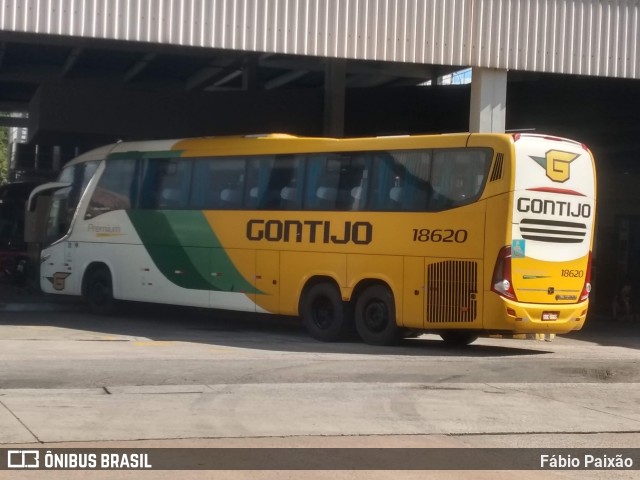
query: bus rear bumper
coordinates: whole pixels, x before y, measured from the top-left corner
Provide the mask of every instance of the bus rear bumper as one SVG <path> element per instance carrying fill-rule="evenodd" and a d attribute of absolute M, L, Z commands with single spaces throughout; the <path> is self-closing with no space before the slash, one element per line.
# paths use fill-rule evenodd
<path fill-rule="evenodd" d="M 516 333 L 552 333 L 561 334 L 582 329 L 587 313 L 589 300 L 577 304 L 547 305 L 516 302 L 497 297 L 494 293 L 493 302 L 488 300 L 487 304 L 494 303 L 493 308 L 489 308 L 492 314 L 486 315 L 484 328 L 488 330 L 504 330 Z"/>

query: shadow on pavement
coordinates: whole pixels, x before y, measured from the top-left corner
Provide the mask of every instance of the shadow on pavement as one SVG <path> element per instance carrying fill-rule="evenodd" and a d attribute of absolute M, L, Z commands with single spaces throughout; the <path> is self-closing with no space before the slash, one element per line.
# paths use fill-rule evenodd
<path fill-rule="evenodd" d="M 539 355 L 551 352 L 534 348 L 534 343 L 523 343 L 522 347 L 473 344 L 467 347 L 448 348 L 437 336 L 427 336 L 403 340 L 397 346 L 379 347 L 362 344 L 354 333 L 352 341 L 336 343 L 326 343 L 315 341 L 309 337 L 297 318 L 274 315 L 257 314 L 129 302 L 123 302 L 117 315 L 108 317 L 93 315 L 87 311 L 77 297 L 52 296 L 13 287 L 5 290 L 5 285 L 0 285 L 0 313 L 3 305 L 7 306 L 20 304 L 22 308 L 6 312 L 0 323 L 16 325 L 48 326 L 118 335 L 147 338 L 157 341 L 187 342 L 273 351 L 326 353 L 417 356 L 489 357 Z M 35 307 L 44 303 L 54 306 L 48 311 L 39 311 Z"/>
<path fill-rule="evenodd" d="M 567 338 L 594 343 L 604 346 L 616 346 L 635 349 L 640 349 L 640 322 L 628 322 L 614 321 L 607 316 L 595 313 L 590 313 L 582 330 L 566 334 Z"/>
<path fill-rule="evenodd" d="M 30 341 L 40 354 L 29 365 L 5 375 L 1 388 L 30 388 L 35 385 L 64 389 L 86 384 L 82 368 L 90 368 L 89 385 L 108 385 L 114 375 L 123 375 L 122 384 L 140 384 L 139 372 L 145 373 L 143 384 L 162 384 L 176 380 L 167 375 L 163 366 L 178 367 L 180 381 L 185 384 L 210 384 L 248 382 L 307 382 L 309 378 L 322 382 L 360 382 L 372 379 L 391 382 L 473 382 L 530 383 L 633 382 L 639 377 L 636 359 L 599 357 L 592 342 L 637 347 L 637 342 L 625 329 L 617 332 L 597 320 L 586 326 L 584 330 L 550 343 L 528 340 L 481 339 L 467 348 L 449 348 L 433 334 L 405 340 L 398 345 L 389 347 L 370 346 L 356 340 L 340 343 L 323 343 L 311 339 L 296 318 L 289 317 L 139 303 L 123 303 L 120 315 L 107 317 L 94 315 L 67 299 L 54 311 L 29 310 L 5 312 L 0 308 L 0 323 L 9 327 L 5 332 L 9 341 L 15 333 L 22 342 L 13 346 L 9 355 L 22 355 L 17 351 Z M 576 356 L 571 349 L 579 341 L 591 342 Z M 68 358 L 82 360 L 77 366 L 60 370 Z M 300 356 L 276 355 L 264 357 L 263 353 L 300 353 Z M 172 347 L 164 350 L 148 349 L 153 346 Z M 204 349 L 192 349 L 189 344 L 209 347 Z M 115 345 L 121 342 L 130 345 L 123 348 Z M 15 326 L 28 328 L 10 329 Z"/>
<path fill-rule="evenodd" d="M 148 338 L 159 341 L 180 341 L 283 351 L 388 355 L 447 356 L 469 356 L 478 357 L 549 354 L 548 350 L 536 349 L 533 342 L 524 343 L 522 348 L 510 346 L 490 346 L 477 344 L 455 348 L 445 346 L 438 336 L 430 336 L 403 340 L 399 345 L 388 347 L 378 347 L 362 344 L 355 334 L 350 342 L 332 343 L 317 342 L 309 337 L 297 318 L 277 315 L 269 315 L 132 302 L 122 302 L 118 315 L 110 317 L 103 317 L 91 314 L 80 297 L 44 294 L 37 290 L 12 285 L 0 281 L 0 314 L 4 310 L 18 313 L 22 311 L 29 314 L 20 320 L 20 324 L 34 324 Z M 615 322 L 606 315 L 590 313 L 583 329 L 559 337 L 602 345 L 640 349 L 640 322 Z M 13 317 L 11 323 L 15 323 L 20 317 Z M 0 319 L 0 324 L 7 322 Z"/>

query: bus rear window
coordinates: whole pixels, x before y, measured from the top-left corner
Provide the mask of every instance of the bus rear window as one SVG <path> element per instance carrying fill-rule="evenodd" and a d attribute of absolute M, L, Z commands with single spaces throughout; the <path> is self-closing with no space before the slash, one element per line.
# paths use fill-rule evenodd
<path fill-rule="evenodd" d="M 488 149 L 464 149 L 409 150 L 403 151 L 374 152 L 374 170 L 369 206 L 371 210 L 394 211 L 439 211 L 471 203 L 479 198 L 483 189 L 492 158 L 492 151 Z"/>
<path fill-rule="evenodd" d="M 455 149 L 453 150 L 435 150 L 434 153 L 431 184 L 433 188 L 433 194 L 429 210 L 438 210 L 455 207 L 476 201 L 482 193 L 491 162 L 492 151 L 488 149 Z"/>

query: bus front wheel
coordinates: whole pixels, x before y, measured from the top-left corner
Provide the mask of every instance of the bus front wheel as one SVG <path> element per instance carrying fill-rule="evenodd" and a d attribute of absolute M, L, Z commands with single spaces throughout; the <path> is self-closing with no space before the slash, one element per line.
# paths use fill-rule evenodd
<path fill-rule="evenodd" d="M 116 301 L 113 296 L 113 291 L 112 278 L 108 269 L 104 267 L 100 267 L 89 272 L 86 282 L 84 291 L 84 295 L 90 307 L 93 312 L 102 315 L 108 315 L 114 313 L 116 308 Z"/>
<path fill-rule="evenodd" d="M 347 334 L 349 324 L 345 306 L 342 300 L 339 290 L 334 286 L 329 283 L 319 283 L 309 288 L 305 293 L 301 306 L 301 315 L 306 328 L 308 332 L 313 338 L 321 341 L 330 342 L 338 341 L 344 339 Z"/>
<path fill-rule="evenodd" d="M 374 345 L 389 345 L 397 342 L 402 337 L 402 331 L 396 324 L 395 305 L 393 295 L 388 287 L 381 285 L 374 285 L 365 289 L 359 296 L 356 303 L 355 312 L 355 318 L 356 328 L 358 333 L 364 342 Z"/>

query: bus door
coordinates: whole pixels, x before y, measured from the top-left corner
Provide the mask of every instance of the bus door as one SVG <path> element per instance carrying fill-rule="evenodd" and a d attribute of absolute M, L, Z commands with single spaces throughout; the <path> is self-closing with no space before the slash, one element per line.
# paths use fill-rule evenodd
<path fill-rule="evenodd" d="M 404 257 L 404 279 L 403 283 L 404 287 L 403 298 L 402 321 L 402 326 L 409 328 L 418 328 L 420 329 L 424 327 L 424 315 L 425 299 L 424 301 L 425 285 L 424 258 L 420 257 L 407 257 Z"/>
<path fill-rule="evenodd" d="M 278 251 L 264 250 L 258 250 L 256 254 L 256 272 L 255 281 L 257 310 L 263 309 L 271 313 L 277 313 L 280 309 L 279 301 L 280 279 L 280 255 Z"/>
<path fill-rule="evenodd" d="M 255 282 L 256 252 L 252 250 L 217 247 L 211 249 L 211 276 L 210 307 L 244 311 L 255 311 L 255 303 L 256 293 Z"/>

